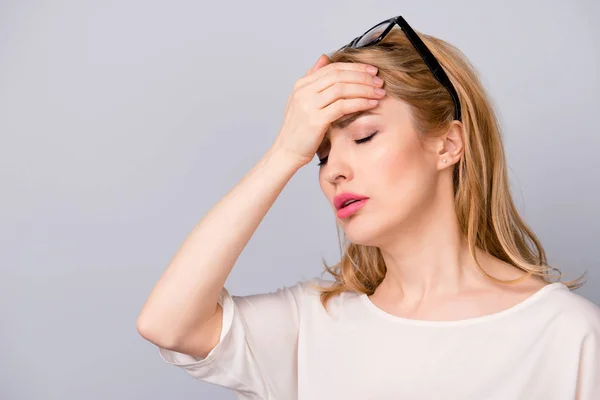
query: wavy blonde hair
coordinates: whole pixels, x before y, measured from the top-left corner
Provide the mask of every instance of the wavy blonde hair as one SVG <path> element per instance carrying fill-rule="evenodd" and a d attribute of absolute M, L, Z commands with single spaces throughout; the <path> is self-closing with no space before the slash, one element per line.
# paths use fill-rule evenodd
<path fill-rule="evenodd" d="M 545 251 L 537 237 L 519 215 L 510 193 L 505 156 L 498 120 L 475 69 L 460 50 L 445 41 L 429 35 L 418 33 L 444 69 L 459 95 L 462 116 L 464 152 L 453 171 L 455 207 L 461 231 L 466 235 L 470 251 L 480 271 L 493 281 L 508 284 L 517 284 L 534 274 L 551 283 L 549 270 L 556 270 L 559 281 L 564 275 L 559 269 L 548 265 Z M 387 94 L 410 105 L 416 131 L 424 138 L 446 130 L 454 118 L 454 104 L 448 92 L 435 78 L 418 53 L 400 29 L 394 29 L 377 45 L 359 49 L 346 48 L 329 55 L 331 62 L 357 62 L 379 67 L 378 75 L 384 80 Z M 379 248 L 351 243 L 344 233 L 344 243 L 340 242 L 341 261 L 330 268 L 323 257 L 324 269 L 336 279 L 331 286 L 316 285 L 325 309 L 330 298 L 346 291 L 372 294 L 385 277 L 387 269 Z M 508 281 L 498 279 L 484 271 L 476 257 L 475 246 L 487 253 L 524 271 L 524 275 L 516 280 Z M 584 274 L 577 279 L 563 283 L 571 290 L 581 287 Z"/>

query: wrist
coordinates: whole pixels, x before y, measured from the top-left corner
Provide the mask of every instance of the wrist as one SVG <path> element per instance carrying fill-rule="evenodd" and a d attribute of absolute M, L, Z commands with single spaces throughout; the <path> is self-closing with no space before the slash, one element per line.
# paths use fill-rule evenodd
<path fill-rule="evenodd" d="M 302 167 L 310 162 L 310 160 L 302 157 L 289 151 L 282 148 L 271 147 L 267 152 L 264 157 L 265 161 L 271 163 L 275 163 L 281 167 L 287 169 L 291 169 L 295 171 L 299 170 Z"/>

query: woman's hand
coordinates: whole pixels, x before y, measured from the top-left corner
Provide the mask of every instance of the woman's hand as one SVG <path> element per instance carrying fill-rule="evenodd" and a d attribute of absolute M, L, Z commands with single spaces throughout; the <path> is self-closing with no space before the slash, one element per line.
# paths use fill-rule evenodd
<path fill-rule="evenodd" d="M 276 151 L 283 150 L 286 154 L 297 159 L 301 166 L 308 164 L 313 158 L 323 139 L 331 123 L 345 115 L 368 109 L 374 108 L 378 102 L 385 94 L 376 92 L 384 83 L 376 76 L 377 68 L 365 64 L 353 63 L 331 63 L 326 55 L 321 55 L 316 64 L 308 70 L 305 76 L 296 81 L 294 88 L 286 104 L 282 126 L 272 147 Z"/>

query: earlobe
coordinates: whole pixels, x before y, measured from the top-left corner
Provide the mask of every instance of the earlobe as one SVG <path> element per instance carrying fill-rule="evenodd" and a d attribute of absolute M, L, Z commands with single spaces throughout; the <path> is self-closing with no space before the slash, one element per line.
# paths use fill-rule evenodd
<path fill-rule="evenodd" d="M 463 149 L 463 143 L 462 126 L 459 121 L 454 121 L 445 134 L 440 137 L 441 141 L 438 153 L 443 164 L 455 164 L 461 157 Z"/>

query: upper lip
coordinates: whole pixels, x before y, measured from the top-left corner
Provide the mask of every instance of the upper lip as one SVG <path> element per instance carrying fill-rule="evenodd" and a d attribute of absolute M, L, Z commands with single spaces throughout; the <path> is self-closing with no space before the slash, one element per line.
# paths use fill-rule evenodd
<path fill-rule="evenodd" d="M 351 200 L 358 200 L 367 199 L 368 197 L 349 192 L 345 192 L 338 195 L 334 197 L 334 205 L 337 211 L 338 210 L 343 207 L 343 205 L 346 201 Z"/>

